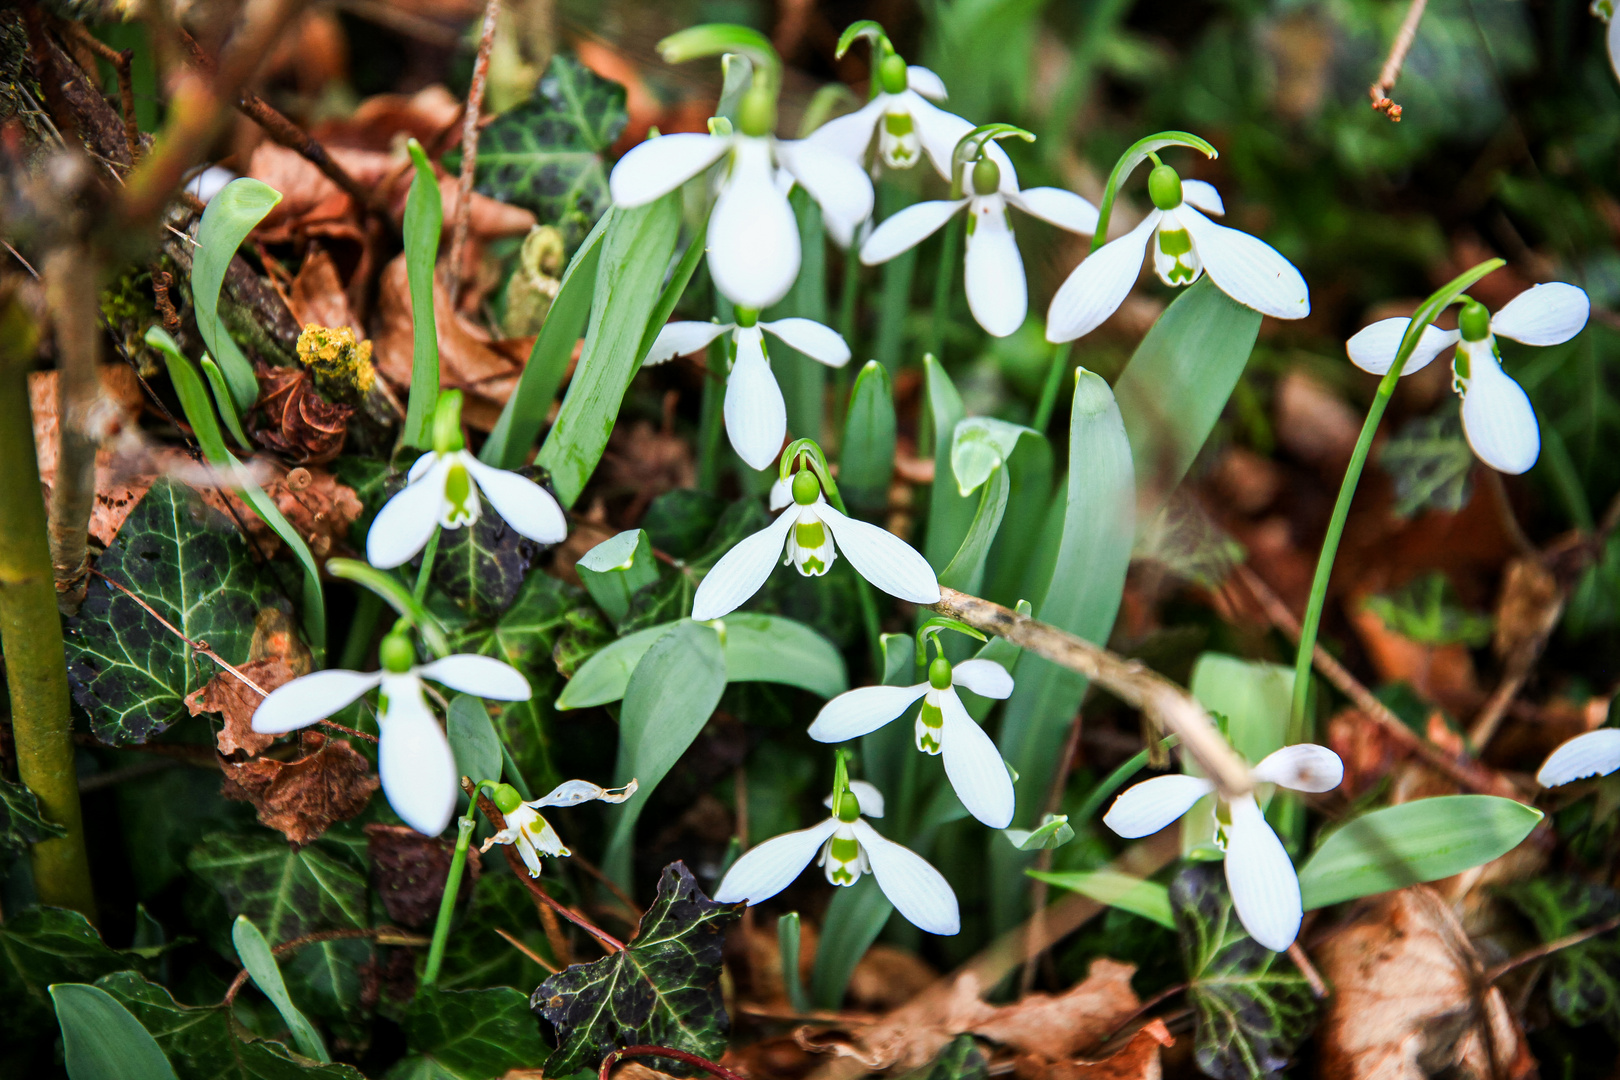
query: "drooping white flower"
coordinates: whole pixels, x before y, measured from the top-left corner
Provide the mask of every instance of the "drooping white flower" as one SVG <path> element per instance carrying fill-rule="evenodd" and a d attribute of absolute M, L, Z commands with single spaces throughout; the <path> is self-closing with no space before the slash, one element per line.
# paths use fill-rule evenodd
<path fill-rule="evenodd" d="M 418 458 L 407 474 L 407 485 L 381 508 L 367 533 L 367 560 L 381 570 L 400 566 L 414 557 L 427 543 L 436 528 L 452 530 L 475 524 L 481 515 L 480 490 L 504 521 L 520 534 L 539 543 L 556 544 L 567 536 L 566 518 L 556 499 L 540 485 L 518 474 L 484 464 L 463 448 L 444 451 L 431 451 Z"/>
<path fill-rule="evenodd" d="M 913 247 L 945 225 L 950 218 L 965 208 L 968 214 L 964 258 L 964 288 L 973 317 L 985 331 L 996 337 L 1007 337 L 1022 325 L 1028 309 L 1027 281 L 1010 220 L 1009 205 L 1067 230 L 1088 235 L 1097 227 L 1098 209 L 1073 192 L 1046 187 L 1018 191 L 1015 179 L 991 158 L 988 154 L 964 174 L 965 197 L 959 199 L 917 202 L 879 223 L 861 247 L 860 258 L 866 266 L 886 262 Z"/>
<path fill-rule="evenodd" d="M 1590 13 L 1606 24 L 1605 40 L 1609 60 L 1616 77 L 1620 79 L 1620 20 L 1614 19 L 1614 0 L 1591 0 Z"/>
<path fill-rule="evenodd" d="M 1183 181 L 1171 166 L 1158 165 L 1149 176 L 1149 192 L 1155 207 L 1134 229 L 1102 246 L 1080 263 L 1054 295 L 1047 317 L 1047 338 L 1054 342 L 1070 341 L 1089 333 L 1116 311 L 1135 283 L 1151 239 L 1154 270 L 1166 285 L 1190 285 L 1206 270 L 1215 285 L 1237 302 L 1276 319 L 1298 319 L 1310 314 L 1308 287 L 1297 269 L 1270 245 L 1246 233 L 1214 223 L 1203 213 L 1224 214 L 1223 202 L 1213 186 L 1203 181 Z"/>
<path fill-rule="evenodd" d="M 829 227 L 849 235 L 871 212 L 874 198 L 870 177 L 851 161 L 805 140 L 779 140 L 770 135 L 678 133 L 648 139 L 623 156 L 613 169 L 608 182 L 616 206 L 635 207 L 655 200 L 723 158 L 724 168 L 707 231 L 707 262 L 716 287 L 736 305 L 761 311 L 784 297 L 799 273 L 801 254 L 798 226 L 785 192 L 774 179 L 779 165 L 819 203 Z"/>
<path fill-rule="evenodd" d="M 525 802 L 511 785 L 501 784 L 491 797 L 505 817 L 506 827 L 484 841 L 479 851 L 487 853 L 494 844 L 513 844 L 532 877 L 539 877 L 541 872 L 540 854 L 563 858 L 572 854 L 547 820 L 538 812 L 538 808 L 574 806 L 590 800 L 621 804 L 635 794 L 639 784 L 634 780 L 622 788 L 608 789 L 587 781 L 575 779 L 564 782 L 539 799 Z"/>
<path fill-rule="evenodd" d="M 720 903 L 746 902 L 751 906 L 772 897 L 791 884 L 816 856 L 830 884 L 852 887 L 864 873 L 872 873 L 882 891 L 902 915 L 922 930 L 942 936 L 955 935 L 961 927 L 956 895 L 942 875 L 917 854 L 879 834 L 862 816 L 882 817 L 882 797 L 872 785 L 853 780 L 839 798 L 833 815 L 819 825 L 773 837 L 742 855 L 727 873 L 713 896 Z"/>
<path fill-rule="evenodd" d="M 1550 754 L 1537 773 L 1537 780 L 1543 787 L 1555 787 L 1588 777 L 1605 776 L 1620 770 L 1620 728 L 1601 728 L 1577 736 L 1563 743 Z"/>
<path fill-rule="evenodd" d="M 877 730 L 902 715 L 919 697 L 924 701 L 914 726 L 917 750 L 942 757 L 946 774 L 961 802 L 975 818 L 993 829 L 1007 828 L 1014 814 L 1014 790 L 1011 778 L 996 745 L 967 711 L 954 688 L 959 685 L 987 698 L 1006 699 L 1015 685 L 1005 668 L 990 659 L 970 659 L 954 665 L 940 655 L 929 666 L 929 680 L 910 687 L 872 686 L 850 690 L 825 703 L 808 731 L 813 740 L 829 743 L 843 742 Z"/>
<path fill-rule="evenodd" d="M 759 590 L 780 558 L 783 566 L 791 562 L 803 576 L 823 576 L 831 567 L 840 547 L 857 573 L 885 593 L 919 604 L 935 604 L 941 599 L 937 577 L 925 558 L 901 539 L 879 527 L 844 515 L 826 502 L 816 476 L 807 469 L 795 474 L 792 484 L 793 505 L 782 511 L 772 524 L 739 542 L 716 563 L 699 585 L 694 598 L 692 618 L 702 621 L 720 618 L 739 607 Z"/>
<path fill-rule="evenodd" d="M 1459 315 L 1459 329 L 1448 331 L 1427 325 L 1400 373 L 1404 376 L 1422 369 L 1454 344 L 1453 387 L 1462 397 L 1462 421 L 1466 437 L 1479 459 L 1503 473 L 1518 474 L 1527 471 L 1539 458 L 1539 428 L 1533 408 L 1522 387 L 1502 370 L 1495 335 L 1543 347 L 1568 341 L 1584 327 L 1591 307 L 1583 290 L 1563 282 L 1536 285 L 1511 300 L 1493 317 L 1478 301 L 1467 300 Z M 1358 367 L 1378 375 L 1389 372 L 1411 320 L 1393 317 L 1367 326 L 1347 341 L 1347 354 Z"/>
<path fill-rule="evenodd" d="M 736 452 L 752 468 L 762 471 L 775 463 L 786 435 L 786 404 L 770 365 L 762 333 L 768 333 L 807 356 L 831 367 L 841 367 L 850 360 L 850 348 L 839 333 L 813 320 L 798 317 L 759 322 L 750 326 L 689 321 L 667 323 L 660 331 L 643 363 L 656 364 L 699 350 L 724 333 L 731 332 L 737 352 L 727 382 L 723 413 L 728 436 Z"/>
<path fill-rule="evenodd" d="M 425 698 L 422 679 L 430 679 L 463 693 L 503 701 L 528 700 L 530 685 L 519 671 L 487 655 L 455 654 L 421 666 L 414 663 L 414 648 L 406 635 L 396 632 L 385 638 L 379 651 L 384 668 L 371 674 L 332 668 L 298 678 L 271 692 L 253 713 L 252 726 L 257 733 L 278 735 L 319 722 L 353 702 L 374 687 L 381 687 L 378 714 L 378 770 L 384 794 L 399 817 L 419 832 L 434 837 L 444 830 L 454 809 L 458 789 L 455 762 L 447 739 Z"/>
<path fill-rule="evenodd" d="M 1303 913 L 1299 882 L 1289 856 L 1263 814 L 1252 792 L 1225 804 L 1227 817 L 1217 816 L 1217 841 L 1225 847 L 1225 874 L 1235 910 L 1247 933 L 1261 945 L 1275 952 L 1285 951 L 1297 936 Z M 1133 839 L 1151 835 L 1187 813 L 1200 798 L 1216 790 L 1209 779 L 1183 774 L 1167 774 L 1136 784 L 1121 794 L 1104 817 L 1104 823 L 1120 836 Z M 1263 759 L 1250 773 L 1255 783 L 1273 783 L 1299 792 L 1324 792 L 1336 787 L 1343 778 L 1343 763 L 1333 751 L 1312 743 L 1286 746 Z"/>

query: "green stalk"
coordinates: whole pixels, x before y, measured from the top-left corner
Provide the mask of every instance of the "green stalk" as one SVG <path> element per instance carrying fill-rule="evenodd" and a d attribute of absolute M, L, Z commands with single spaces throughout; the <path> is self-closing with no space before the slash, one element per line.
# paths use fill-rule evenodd
<path fill-rule="evenodd" d="M 63 640 L 47 536 L 46 514 L 40 488 L 27 383 L 35 332 L 21 305 L 8 299 L 0 309 L 0 631 L 19 778 L 37 797 L 43 816 L 67 831 L 63 837 L 33 844 L 30 853 L 35 890 L 41 904 L 75 909 L 94 921 L 96 912 L 85 845 L 71 731 L 70 703 Z"/>
<path fill-rule="evenodd" d="M 1031 426 L 1037 431 L 1044 434 L 1050 422 L 1072 349 L 1072 342 L 1064 342 L 1055 347 L 1052 359 Z"/>
<path fill-rule="evenodd" d="M 1465 289 L 1504 264 L 1505 260 L 1491 259 L 1470 269 L 1432 294 L 1416 311 L 1391 366 L 1379 384 L 1345 474 L 1322 546 L 1302 624 L 1296 662 L 1289 732 L 1291 740 L 1303 732 L 1313 659 L 1326 593 L 1336 553 L 1365 461 L 1384 411 L 1407 362 L 1425 330 L 1443 310 L 1462 295 Z"/>
<path fill-rule="evenodd" d="M 423 602 L 427 591 L 441 536 L 442 528 L 435 528 L 425 548 L 413 592 L 413 596 L 419 604 Z"/>
<path fill-rule="evenodd" d="M 951 290 L 956 272 L 957 251 L 960 244 L 963 227 L 962 217 L 958 215 L 952 217 L 945 227 L 936 275 L 933 302 L 933 314 L 929 329 L 927 353 L 939 357 L 943 356 L 942 349 L 943 328 L 949 316 Z"/>
<path fill-rule="evenodd" d="M 475 824 L 476 799 L 470 799 L 467 814 L 458 820 L 458 836 L 443 892 L 426 963 L 420 982 L 421 988 L 435 985 L 440 970 L 459 889 Z"/>
<path fill-rule="evenodd" d="M 341 669 L 358 670 L 364 662 L 383 607 L 383 601 L 378 595 L 362 588 L 357 602 L 355 612 L 338 665 Z"/>
<path fill-rule="evenodd" d="M 893 376 L 899 372 L 904 360 L 905 321 L 910 309 L 911 294 L 917 259 L 917 248 L 913 247 L 882 265 L 876 341 L 873 353 Z M 885 220 L 914 201 L 911 191 L 898 186 L 894 177 L 886 174 L 878 190 L 880 209 Z"/>

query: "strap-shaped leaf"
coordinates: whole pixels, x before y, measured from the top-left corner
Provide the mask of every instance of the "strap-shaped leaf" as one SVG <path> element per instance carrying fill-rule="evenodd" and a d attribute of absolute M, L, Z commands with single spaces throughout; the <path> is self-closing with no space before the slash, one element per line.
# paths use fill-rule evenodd
<path fill-rule="evenodd" d="M 198 225 L 198 246 L 192 263 L 191 282 L 196 321 L 207 348 L 220 367 L 238 411 L 246 412 L 257 400 L 258 387 L 253 368 L 222 323 L 218 313 L 219 294 L 228 268 L 243 240 L 282 198 L 281 194 L 259 180 L 241 176 L 227 184 L 210 200 Z"/>
<path fill-rule="evenodd" d="M 322 1036 L 292 1001 L 278 965 L 267 941 L 254 923 L 244 916 L 239 915 L 232 927 L 232 940 L 238 955 L 252 980 L 271 1002 L 286 1024 L 300 1052 L 306 1056 L 322 1062 L 330 1062 L 331 1058 Z"/>
<path fill-rule="evenodd" d="M 62 1034 L 65 1065 L 70 1080 L 176 1080 L 174 1069 L 158 1044 L 133 1015 L 105 991 L 96 986 L 78 983 L 59 983 L 50 988 Z"/>

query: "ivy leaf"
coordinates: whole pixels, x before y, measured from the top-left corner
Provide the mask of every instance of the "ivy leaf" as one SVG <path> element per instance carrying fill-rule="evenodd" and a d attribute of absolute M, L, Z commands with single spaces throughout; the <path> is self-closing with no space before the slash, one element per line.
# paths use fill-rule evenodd
<path fill-rule="evenodd" d="M 432 573 L 432 584 L 463 611 L 475 618 L 497 616 L 514 603 L 525 583 L 525 576 L 544 548 L 511 528 L 480 493 L 481 516 L 473 525 L 440 533 L 439 545 Z M 545 471 L 531 466 L 515 471 L 547 487 Z"/>
<path fill-rule="evenodd" d="M 627 124 L 625 87 L 601 78 L 569 54 L 555 54 L 531 99 L 499 115 L 482 133 L 478 144 L 475 183 L 477 192 L 533 211 L 542 223 L 562 226 L 571 248 L 577 244 L 610 204 L 603 155 Z M 459 170 L 459 154 L 445 156 L 446 168 Z"/>
<path fill-rule="evenodd" d="M 1453 408 L 1449 414 L 1420 418 L 1409 422 L 1381 449 L 1378 464 L 1393 479 L 1395 492 L 1394 512 L 1401 517 L 1408 517 L 1428 509 L 1457 512 L 1468 502 L 1472 489 L 1470 478 L 1474 463 L 1474 456 L 1463 435 L 1459 412 Z"/>
<path fill-rule="evenodd" d="M 154 483 L 129 516 L 98 564 L 101 573 L 132 591 L 191 641 L 202 641 L 230 663 L 241 664 L 247 659 L 257 612 L 270 599 L 270 584 L 227 518 L 206 507 L 195 491 L 166 477 Z M 75 701 L 89 716 L 93 735 L 108 744 L 142 743 L 189 713 L 183 699 L 206 683 L 217 670 L 122 591 L 100 581 L 93 584 L 79 615 L 65 621 L 69 681 Z"/>
<path fill-rule="evenodd" d="M 554 1026 L 559 1046 L 544 1063 L 545 1075 L 562 1076 L 596 1065 L 610 1050 L 629 1045 L 660 1045 L 714 1060 L 725 1050 L 729 1025 L 718 983 L 724 930 L 740 917 L 745 904 L 719 904 L 706 897 L 682 861 L 664 868 L 655 900 L 626 949 L 587 965 L 575 965 L 547 979 L 534 991 L 530 1006 Z M 685 1075 L 686 1065 L 653 1058 L 652 1067 Z"/>
<path fill-rule="evenodd" d="M 103 976 L 96 984 L 126 1007 L 161 1046 L 180 1080 L 365 1080 L 360 1071 L 346 1064 L 322 1064 L 299 1055 L 279 1042 L 258 1039 L 241 1029 L 225 1006 L 191 1007 L 177 1003 L 166 988 L 148 981 L 133 970 Z"/>
<path fill-rule="evenodd" d="M 653 547 L 677 559 L 686 559 L 696 554 L 714 529 L 727 505 L 719 496 L 698 489 L 682 488 L 663 493 L 652 500 L 640 526 L 648 533 Z"/>
<path fill-rule="evenodd" d="M 494 931 L 495 926 L 507 931 L 540 956 L 551 958 L 550 947 L 535 921 L 532 896 L 516 875 L 486 872 L 473 884 L 471 900 L 447 944 L 438 985 L 445 989 L 497 986 L 532 986 L 545 977 L 545 971 Z"/>
<path fill-rule="evenodd" d="M 415 1052 L 386 1073 L 390 1080 L 493 1080 L 514 1069 L 532 1069 L 548 1053 L 522 991 L 507 987 L 470 990 L 421 989 L 404 1014 L 403 1023 L 408 1045 Z"/>
<path fill-rule="evenodd" d="M 47 990 L 50 984 L 61 982 L 89 983 L 109 973 L 139 967 L 138 958 L 108 947 L 84 916 L 72 910 L 38 906 L 6 919 L 0 926 L 0 1014 L 5 1017 L 7 1027 L 14 1031 L 33 1030 L 37 1024 L 54 1024 L 54 1009 Z"/>
<path fill-rule="evenodd" d="M 1572 1028 L 1601 1021 L 1613 1036 L 1620 1039 L 1620 932 L 1612 931 L 1554 953 L 1549 961 L 1551 974 L 1546 988 L 1553 1011 Z M 1569 877 L 1556 879 L 1535 878 L 1506 887 L 1503 894 L 1530 920 L 1543 944 L 1565 937 L 1620 915 L 1620 894 L 1605 886 Z"/>
<path fill-rule="evenodd" d="M 1170 898 L 1196 1022 L 1195 1057 L 1200 1070 L 1217 1080 L 1259 1080 L 1279 1073 L 1289 1064 L 1290 1056 L 1314 1027 L 1319 1009 L 1304 978 L 1282 957 L 1248 938 L 1234 914 L 1220 863 L 1202 863 L 1181 871 L 1170 887 Z"/>
<path fill-rule="evenodd" d="M 45 840 L 66 836 L 66 830 L 44 818 L 39 808 L 35 794 L 24 785 L 0 778 L 0 852 L 20 853 L 29 845 Z"/>
<path fill-rule="evenodd" d="M 619 628 L 621 636 L 689 615 L 698 582 L 715 563 L 741 540 L 767 526 L 771 519 L 757 498 L 745 497 L 734 502 L 721 513 L 701 546 L 680 566 L 664 571 L 659 580 L 644 586 L 632 596 L 628 612 Z"/>

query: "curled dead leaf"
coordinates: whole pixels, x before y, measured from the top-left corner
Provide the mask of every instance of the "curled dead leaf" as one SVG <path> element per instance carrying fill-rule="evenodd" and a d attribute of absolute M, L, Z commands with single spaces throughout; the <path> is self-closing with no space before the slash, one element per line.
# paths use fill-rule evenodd
<path fill-rule="evenodd" d="M 254 805 L 260 823 L 280 831 L 294 844 L 309 844 L 337 821 L 348 820 L 362 811 L 380 783 L 366 759 L 344 739 L 329 739 L 316 732 L 306 732 L 301 735 L 304 747 L 314 751 L 287 763 L 260 756 L 239 765 L 219 759 L 225 776 L 221 791 L 225 797 Z"/>
<path fill-rule="evenodd" d="M 253 437 L 263 445 L 294 460 L 307 464 L 322 463 L 332 460 L 341 452 L 350 419 L 356 411 L 353 405 L 328 402 L 317 391 L 309 371 L 303 368 L 261 367 L 257 368 L 261 395 L 250 420 Z"/>
<path fill-rule="evenodd" d="M 1163 1021 L 1155 1018 L 1134 1034 L 1125 1046 L 1108 1057 L 1097 1061 L 1072 1060 L 1052 1062 L 1035 1054 L 1021 1054 L 1015 1059 L 1014 1072 L 1018 1080 L 1160 1080 L 1162 1073 L 1161 1051 L 1175 1042 Z"/>
<path fill-rule="evenodd" d="M 184 699 L 192 716 L 207 712 L 220 713 L 224 726 L 215 738 L 220 755 L 229 755 L 241 749 L 249 758 L 262 752 L 275 742 L 276 736 L 253 731 L 251 724 L 253 713 L 264 699 L 260 693 L 229 672 L 220 670 L 203 686 Z M 283 658 L 273 657 L 239 665 L 238 671 L 267 694 L 298 676 Z"/>
<path fill-rule="evenodd" d="M 302 325 L 315 324 L 326 327 L 347 327 L 359 337 L 363 337 L 363 328 L 352 308 L 333 259 L 325 250 L 317 248 L 304 259 L 289 289 L 288 303 L 294 318 Z"/>
<path fill-rule="evenodd" d="M 365 827 L 373 884 L 391 920 L 399 924 L 412 927 L 423 927 L 436 916 L 453 856 L 453 844 L 440 838 L 428 837 L 407 826 L 372 823 Z M 481 870 L 481 859 L 476 847 L 468 851 L 466 871 L 468 881 L 476 881 Z"/>

